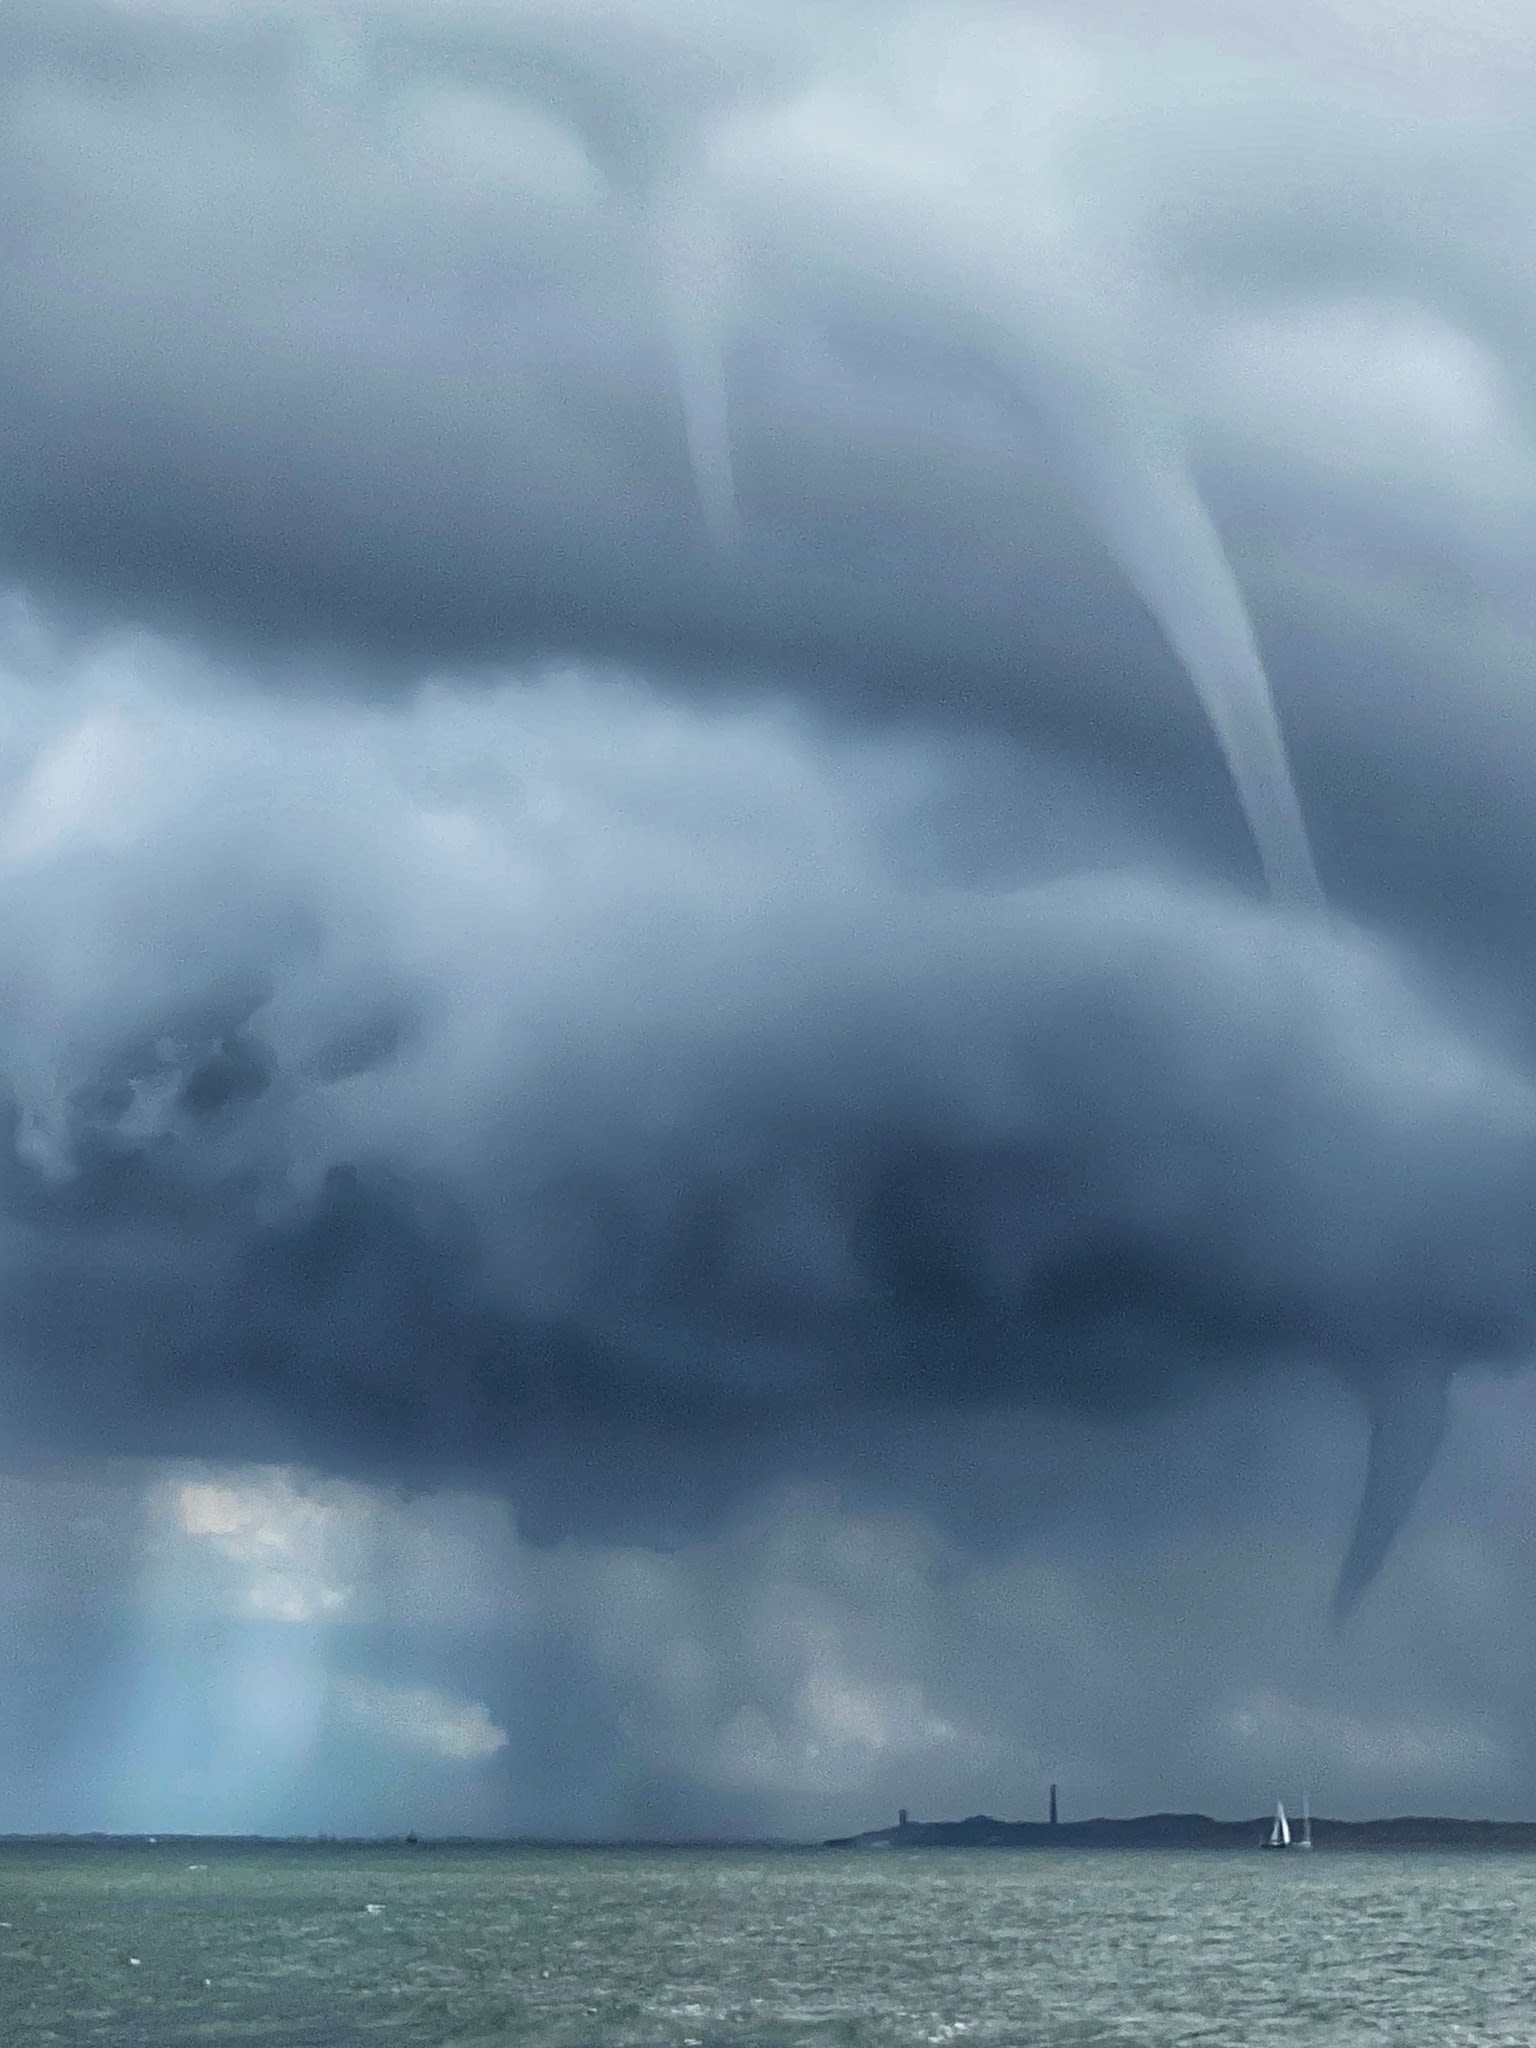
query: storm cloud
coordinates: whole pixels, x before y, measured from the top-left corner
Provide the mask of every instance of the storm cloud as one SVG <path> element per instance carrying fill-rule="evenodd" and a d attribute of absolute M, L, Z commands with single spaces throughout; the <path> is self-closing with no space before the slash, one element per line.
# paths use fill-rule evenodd
<path fill-rule="evenodd" d="M 475 695 L 438 686 L 397 707 L 312 706 L 218 693 L 153 647 L 118 651 L 76 685 L 16 686 L 12 731 L 36 721 L 9 783 L 6 1066 L 14 1088 L 5 1322 L 12 1347 L 52 1367 L 22 1372 L 12 1411 L 44 1431 L 101 1431 L 101 1449 L 249 1454 L 252 1447 L 391 1471 L 584 1464 L 592 1435 L 647 1443 L 646 1480 L 676 1498 L 676 1466 L 789 1456 L 797 1434 L 858 1431 L 862 1410 L 1031 1399 L 1145 1409 L 1205 1379 L 1324 1361 L 1376 1396 L 1413 1372 L 1521 1357 L 1532 1336 L 1533 1100 L 1520 1071 L 1448 1024 L 1388 950 L 1348 931 L 1219 898 L 1180 876 L 1025 876 L 959 881 L 946 871 L 945 813 L 964 793 L 940 746 L 837 740 L 782 709 L 701 713 L 624 682 L 563 676 Z M 579 1527 L 581 1486 L 558 1476 Z"/>
<path fill-rule="evenodd" d="M 364 1487 L 487 1487 L 514 1503 L 524 1541 L 707 1550 L 775 1487 L 810 1484 L 988 1572 L 1066 1511 L 1008 1483 L 1034 1432 L 1111 1431 L 1127 1446 L 1218 1412 L 1352 1414 L 1364 1480 L 1316 1502 L 1309 1540 L 1347 1610 L 1411 1515 L 1469 1371 L 1521 1372 L 1536 1336 L 1530 551 L 1536 537 L 1528 39 L 1492 5 L 1455 35 L 1428 10 L 1388 49 L 1352 5 L 1165 9 L 1155 41 L 1120 7 L 411 4 L 17 0 L 0 14 L 0 1017 L 0 1383 L 8 1457 L 265 1462 Z M 476 1769 L 502 1770 L 487 1679 L 366 1659 L 325 1694 L 337 1742 L 446 1728 Z M 961 1726 L 891 1671 L 882 1727 Z M 1247 688 L 1240 715 L 1204 693 L 1225 761 L 1179 659 Z M 540 1658 L 598 1626 L 552 1597 Z M 765 1676 L 741 1743 L 787 1740 Z M 663 1758 L 647 1812 L 695 1810 Z M 1073 1486 L 1114 1516 L 1086 1453 Z M 1217 1455 L 1199 1485 L 1235 1516 Z"/>

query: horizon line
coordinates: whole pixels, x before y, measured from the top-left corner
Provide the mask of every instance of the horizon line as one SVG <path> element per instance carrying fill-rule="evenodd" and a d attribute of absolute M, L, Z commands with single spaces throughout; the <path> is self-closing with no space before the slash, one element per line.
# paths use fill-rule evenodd
<path fill-rule="evenodd" d="M 192 1842 L 321 1847 L 372 1846 L 445 1846 L 595 1849 L 602 1848 L 733 1848 L 774 1849 L 821 1848 L 829 1843 L 936 1828 L 949 1829 L 981 1823 L 1059 1835 L 1087 1828 L 1173 1820 L 1231 1827 L 1262 1825 L 1271 1817 L 1268 1810 L 1225 1820 L 1198 1809 L 1156 1809 L 1130 1815 L 1095 1814 L 1076 1819 L 1003 1819 L 980 1811 L 957 1819 L 907 1820 L 840 1836 L 755 1834 L 558 1835 L 520 1832 L 486 1833 L 438 1832 L 415 1829 L 357 1832 L 175 1829 L 0 1829 L 0 1845 L 99 1843 L 153 1846 Z M 1536 1819 L 1406 1812 L 1349 1819 L 1312 1814 L 1312 1825 L 1330 1828 L 1384 1827 L 1410 1824 L 1491 1828 L 1536 1828 Z"/>

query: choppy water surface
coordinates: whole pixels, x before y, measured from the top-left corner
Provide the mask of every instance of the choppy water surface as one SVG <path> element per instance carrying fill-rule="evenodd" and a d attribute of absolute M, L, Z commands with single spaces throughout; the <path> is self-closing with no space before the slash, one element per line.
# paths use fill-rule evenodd
<path fill-rule="evenodd" d="M 571 2048 L 867 2044 L 1040 2044 L 1040 2048 L 1390 2044 L 1395 2048 L 1536 2044 L 1536 1860 L 1502 1857 L 1017 1854 L 623 1853 L 314 1848 L 239 1850 L 0 1848 L 0 2042 L 165 2048 L 195 2043 L 257 2043 L 279 2048 L 445 2048 L 529 2043 Z"/>

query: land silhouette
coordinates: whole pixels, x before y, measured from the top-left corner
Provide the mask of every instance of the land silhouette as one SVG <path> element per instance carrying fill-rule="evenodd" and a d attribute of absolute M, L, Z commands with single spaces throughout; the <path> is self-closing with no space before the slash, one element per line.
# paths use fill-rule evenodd
<path fill-rule="evenodd" d="M 1254 1849 L 1268 1838 L 1271 1814 L 1225 1822 L 1200 1813 L 1157 1813 L 1127 1818 L 1098 1817 L 1075 1821 L 1005 1821 L 981 1814 L 953 1821 L 914 1821 L 903 1814 L 895 1825 L 826 1841 L 824 1847 L 838 1849 L 941 1849 L 950 1848 L 1057 1849 Z M 1536 1850 L 1536 1823 L 1415 1816 L 1345 1822 L 1312 1816 L 1311 1835 L 1317 1849 L 1477 1849 Z"/>

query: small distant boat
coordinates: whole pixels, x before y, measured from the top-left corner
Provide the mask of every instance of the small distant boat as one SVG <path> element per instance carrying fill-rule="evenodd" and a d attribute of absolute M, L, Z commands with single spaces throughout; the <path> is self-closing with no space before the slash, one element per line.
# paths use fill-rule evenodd
<path fill-rule="evenodd" d="M 1310 1851 L 1313 1847 L 1310 1818 L 1309 1798 L 1304 1795 L 1300 1836 L 1294 1837 L 1282 1801 L 1277 1801 L 1274 1819 L 1268 1836 L 1259 1845 L 1267 1849 L 1296 1849 Z"/>

